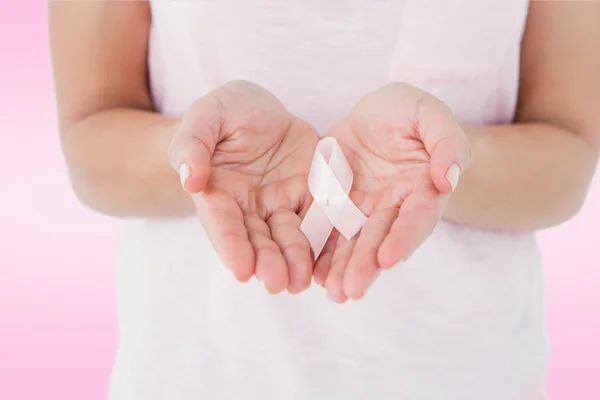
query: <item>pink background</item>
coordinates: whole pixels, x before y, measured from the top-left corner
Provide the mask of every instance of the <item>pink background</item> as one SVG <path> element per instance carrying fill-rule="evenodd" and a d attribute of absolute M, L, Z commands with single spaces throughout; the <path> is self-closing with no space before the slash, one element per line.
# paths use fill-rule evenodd
<path fill-rule="evenodd" d="M 7 1 L 0 4 L 0 399 L 13 400 L 98 400 L 104 398 L 116 346 L 116 322 L 114 283 L 116 223 L 82 208 L 71 193 L 58 142 L 47 40 L 46 10 L 44 6 L 33 7 L 25 1 Z M 553 348 L 549 382 L 549 399 L 600 399 L 600 260 L 598 230 L 600 223 L 600 180 L 599 176 L 582 213 L 569 223 L 541 234 L 547 274 L 548 322 Z"/>

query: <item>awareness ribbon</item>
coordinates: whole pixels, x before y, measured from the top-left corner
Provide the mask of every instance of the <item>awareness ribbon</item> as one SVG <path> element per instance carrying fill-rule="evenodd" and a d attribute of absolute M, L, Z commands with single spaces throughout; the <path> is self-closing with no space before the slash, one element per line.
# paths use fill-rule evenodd
<path fill-rule="evenodd" d="M 353 172 L 340 147 L 335 138 L 329 137 L 319 140 L 308 176 L 308 184 L 309 190 L 314 200 L 299 227 L 307 238 L 312 249 L 316 260 L 321 252 L 334 227 L 348 240 L 355 236 L 361 229 L 367 218 L 356 206 L 351 200 L 348 195 L 352 186 L 353 178 Z"/>

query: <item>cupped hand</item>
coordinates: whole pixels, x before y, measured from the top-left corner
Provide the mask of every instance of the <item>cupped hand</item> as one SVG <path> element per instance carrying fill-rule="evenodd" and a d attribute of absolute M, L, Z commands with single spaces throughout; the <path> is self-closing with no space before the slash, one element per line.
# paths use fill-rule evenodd
<path fill-rule="evenodd" d="M 244 81 L 233 81 L 222 86 L 195 102 L 184 116 L 179 129 L 170 144 L 169 155 L 172 166 L 179 171 L 183 186 L 192 196 L 208 237 L 224 263 L 240 281 L 245 282 L 255 275 L 271 293 L 277 293 L 287 288 L 292 293 L 300 292 L 311 284 L 314 263 L 308 242 L 298 227 L 311 199 L 307 185 L 307 177 L 315 148 L 319 138 L 315 130 L 307 123 L 290 113 L 274 95 L 258 85 Z"/>
<path fill-rule="evenodd" d="M 447 201 L 447 194 L 451 193 L 456 185 L 460 174 L 470 162 L 470 142 L 446 105 L 430 94 L 407 84 L 392 83 L 364 97 L 345 120 L 331 128 L 326 136 L 336 137 L 354 172 L 354 179 L 350 197 L 368 218 L 358 235 L 349 241 L 338 234 L 332 235 L 317 261 L 314 274 L 316 282 L 326 287 L 328 298 L 337 302 L 361 298 L 382 269 L 389 269 L 403 259 L 407 259 L 430 234 L 441 217 Z"/>

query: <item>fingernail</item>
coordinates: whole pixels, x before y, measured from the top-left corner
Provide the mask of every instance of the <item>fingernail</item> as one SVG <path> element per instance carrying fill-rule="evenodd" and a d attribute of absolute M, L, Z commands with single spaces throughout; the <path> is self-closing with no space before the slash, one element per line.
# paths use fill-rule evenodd
<path fill-rule="evenodd" d="M 316 285 L 323 287 L 321 288 L 325 288 L 325 284 L 324 283 L 320 283 L 316 281 L 318 280 L 313 276 L 313 280 L 314 284 L 318 284 Z"/>
<path fill-rule="evenodd" d="M 192 173 L 190 166 L 186 163 L 182 163 L 179 168 L 179 173 L 182 187 L 185 191 L 185 184 L 191 175 Z"/>
<path fill-rule="evenodd" d="M 446 174 L 446 178 L 451 185 L 452 187 L 452 191 L 454 191 L 458 183 L 459 178 L 460 174 L 460 167 L 455 163 L 451 165 Z"/>

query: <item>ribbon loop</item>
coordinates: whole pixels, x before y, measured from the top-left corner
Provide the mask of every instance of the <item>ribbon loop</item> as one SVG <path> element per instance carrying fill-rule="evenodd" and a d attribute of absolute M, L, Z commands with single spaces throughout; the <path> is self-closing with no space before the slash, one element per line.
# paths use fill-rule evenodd
<path fill-rule="evenodd" d="M 315 260 L 318 257 L 334 227 L 348 240 L 355 236 L 360 230 L 367 219 L 351 200 L 349 196 L 353 180 L 353 172 L 335 138 L 329 137 L 323 139 L 318 143 L 309 173 L 308 180 L 309 190 L 314 200 L 302 222 L 300 228 L 307 238 L 314 253 Z"/>

